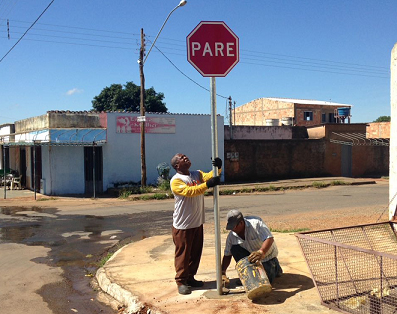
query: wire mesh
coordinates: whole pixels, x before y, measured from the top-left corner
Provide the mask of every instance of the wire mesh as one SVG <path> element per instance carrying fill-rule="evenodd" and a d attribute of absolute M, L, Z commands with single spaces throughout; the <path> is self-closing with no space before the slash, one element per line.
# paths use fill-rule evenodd
<path fill-rule="evenodd" d="M 300 233 L 296 234 L 304 256 L 323 304 L 329 307 L 346 313 L 369 314 L 397 314 L 397 239 L 395 231 L 395 224 L 391 222 L 382 223 Z"/>

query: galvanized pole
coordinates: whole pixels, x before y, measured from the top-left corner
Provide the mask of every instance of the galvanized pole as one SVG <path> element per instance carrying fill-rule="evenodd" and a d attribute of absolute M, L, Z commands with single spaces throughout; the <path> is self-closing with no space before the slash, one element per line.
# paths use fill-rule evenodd
<path fill-rule="evenodd" d="M 96 196 L 96 179 L 95 172 L 96 168 L 95 157 L 96 159 L 95 152 L 95 142 L 93 142 L 93 197 L 95 200 Z"/>
<path fill-rule="evenodd" d="M 4 187 L 4 199 L 6 199 L 6 175 L 5 162 L 6 158 L 5 145 L 3 145 L 3 171 Z"/>
<path fill-rule="evenodd" d="M 35 201 L 36 199 L 36 168 L 36 144 L 34 140 L 33 142 L 34 146 L 33 147 L 33 180 L 34 196 Z"/>
<path fill-rule="evenodd" d="M 215 230 L 216 270 L 216 276 L 217 290 L 219 295 L 222 295 L 222 283 L 221 260 L 221 242 L 219 226 L 220 226 L 219 211 L 219 206 L 218 202 L 219 196 L 219 186 L 214 186 L 213 196 L 214 212 Z M 210 81 L 210 86 L 211 108 L 211 124 L 212 146 L 212 160 L 218 157 L 218 146 L 217 125 L 216 102 L 216 78 L 211 76 Z M 218 168 L 215 166 L 213 166 L 213 174 L 215 177 L 218 173 Z"/>

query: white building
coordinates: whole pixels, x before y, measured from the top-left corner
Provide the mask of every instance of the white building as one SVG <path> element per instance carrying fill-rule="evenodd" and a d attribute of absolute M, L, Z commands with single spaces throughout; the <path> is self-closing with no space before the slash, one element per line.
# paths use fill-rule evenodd
<path fill-rule="evenodd" d="M 9 134 L 0 128 L 0 144 L 8 155 L 8 166 L 22 174 L 22 184 L 27 188 L 49 195 L 85 194 L 92 195 L 94 187 L 97 193 L 101 193 L 119 183 L 141 182 L 141 143 L 140 124 L 137 120 L 138 112 L 106 112 L 100 113 L 88 112 L 50 111 L 44 115 L 15 122 L 15 133 Z M 192 160 L 192 169 L 212 170 L 211 159 L 212 152 L 211 135 L 211 115 L 147 113 L 145 125 L 145 145 L 147 184 L 155 184 L 158 177 L 156 166 L 164 161 L 170 164 L 170 159 L 177 153 L 184 153 Z M 224 157 L 224 118 L 218 114 L 217 119 L 218 147 L 218 156 Z M 171 175 L 176 172 L 171 169 Z"/>

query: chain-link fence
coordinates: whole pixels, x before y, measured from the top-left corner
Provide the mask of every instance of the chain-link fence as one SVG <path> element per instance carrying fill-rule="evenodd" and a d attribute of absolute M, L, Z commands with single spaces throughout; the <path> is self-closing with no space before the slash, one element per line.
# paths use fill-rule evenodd
<path fill-rule="evenodd" d="M 296 234 L 314 282 L 323 304 L 327 307 L 347 313 L 390 314 L 397 313 L 397 240 L 395 230 L 396 225 L 391 222 L 373 224 L 301 233 Z"/>

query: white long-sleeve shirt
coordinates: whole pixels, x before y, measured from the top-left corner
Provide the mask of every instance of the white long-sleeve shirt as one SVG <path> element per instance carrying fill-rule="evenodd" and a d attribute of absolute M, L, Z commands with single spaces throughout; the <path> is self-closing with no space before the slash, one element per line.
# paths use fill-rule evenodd
<path fill-rule="evenodd" d="M 232 245 L 239 245 L 244 248 L 251 253 L 260 249 L 264 241 L 269 238 L 274 238 L 271 232 L 260 217 L 252 216 L 244 217 L 245 225 L 245 240 L 239 237 L 234 231 L 230 231 L 230 232 L 227 238 L 224 253 L 225 256 L 229 256 L 232 255 L 231 250 Z M 262 261 L 265 262 L 275 257 L 278 255 L 278 251 L 275 240 L 270 248 L 266 253 Z"/>

